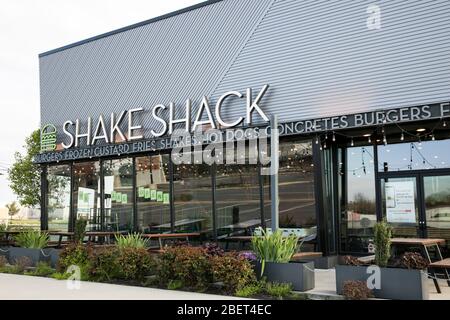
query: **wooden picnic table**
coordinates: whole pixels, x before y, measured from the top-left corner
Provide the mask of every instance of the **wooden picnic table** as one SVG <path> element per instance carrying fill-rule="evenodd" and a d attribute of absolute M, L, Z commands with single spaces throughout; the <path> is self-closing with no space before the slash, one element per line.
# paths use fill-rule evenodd
<path fill-rule="evenodd" d="M 52 236 L 58 236 L 57 247 L 57 248 L 61 248 L 62 247 L 62 243 L 63 237 L 65 237 L 69 240 L 74 236 L 74 232 L 64 231 L 47 231 L 48 234 Z"/>
<path fill-rule="evenodd" d="M 439 245 L 445 244 L 447 240 L 436 238 L 437 239 L 429 238 L 391 238 L 391 245 L 394 249 L 393 252 L 395 256 L 395 246 L 408 246 L 412 247 L 415 246 L 420 248 L 423 254 L 428 261 L 430 265 L 430 273 L 438 293 L 442 293 L 438 283 L 434 269 L 440 266 L 437 262 L 445 262 L 444 261 Z M 436 249 L 437 257 L 438 261 L 432 261 L 431 257 L 429 253 L 429 248 L 433 247 Z M 450 277 L 448 272 L 446 268 L 443 268 L 445 273 L 448 285 L 450 286 Z"/>
<path fill-rule="evenodd" d="M 106 238 L 109 245 L 111 242 L 111 237 L 113 236 L 120 235 L 124 235 L 128 233 L 128 231 L 87 231 L 85 234 L 86 237 L 88 237 L 88 243 L 89 241 L 90 243 L 92 239 L 95 240 L 91 242 L 96 242 L 95 241 L 96 237 L 100 239 L 101 237 L 102 241 L 98 241 L 102 243 L 103 243 Z"/>
<path fill-rule="evenodd" d="M 0 231 L 0 234 L 5 236 L 1 239 L 0 244 L 5 245 L 10 245 L 12 242 L 13 244 L 13 239 L 12 239 L 9 237 L 13 235 L 17 235 L 24 231 L 16 230 L 3 230 L 5 231 Z"/>
<path fill-rule="evenodd" d="M 189 238 L 194 237 L 198 237 L 202 234 L 200 233 L 160 233 L 156 234 L 142 234 L 141 236 L 144 238 L 153 239 L 157 239 L 159 244 L 159 249 L 162 250 L 163 248 L 163 240 L 172 239 L 186 239 L 187 242 L 189 242 Z"/>

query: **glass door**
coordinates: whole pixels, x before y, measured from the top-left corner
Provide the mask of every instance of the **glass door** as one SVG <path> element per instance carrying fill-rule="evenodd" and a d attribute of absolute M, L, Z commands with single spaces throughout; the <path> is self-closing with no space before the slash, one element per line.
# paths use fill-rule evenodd
<path fill-rule="evenodd" d="M 393 237 L 424 237 L 424 233 L 425 223 L 421 213 L 419 199 L 421 199 L 419 186 L 420 180 L 418 176 L 384 176 L 381 180 L 381 190 L 382 208 L 383 216 L 393 228 Z"/>
<path fill-rule="evenodd" d="M 432 238 L 446 239 L 446 248 L 448 248 L 450 243 L 450 174 L 446 175 L 423 176 L 424 198 L 424 206 L 427 230 L 427 237 Z"/>

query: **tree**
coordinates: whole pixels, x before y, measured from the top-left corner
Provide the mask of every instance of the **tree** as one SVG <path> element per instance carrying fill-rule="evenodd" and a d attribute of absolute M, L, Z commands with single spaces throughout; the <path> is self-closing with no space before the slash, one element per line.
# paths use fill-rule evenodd
<path fill-rule="evenodd" d="M 29 137 L 26 138 L 24 147 L 26 152 L 23 154 L 16 152 L 14 156 L 15 160 L 8 172 L 8 178 L 10 182 L 10 187 L 17 196 L 20 204 L 24 206 L 28 206 L 33 207 L 40 204 L 40 182 L 41 170 L 40 166 L 33 163 L 33 157 L 40 153 L 40 130 L 36 129 Z"/>
<path fill-rule="evenodd" d="M 15 201 L 14 201 L 9 204 L 6 204 L 6 208 L 8 209 L 8 214 L 10 217 L 11 220 L 13 216 L 19 212 L 19 210 L 20 210 Z"/>

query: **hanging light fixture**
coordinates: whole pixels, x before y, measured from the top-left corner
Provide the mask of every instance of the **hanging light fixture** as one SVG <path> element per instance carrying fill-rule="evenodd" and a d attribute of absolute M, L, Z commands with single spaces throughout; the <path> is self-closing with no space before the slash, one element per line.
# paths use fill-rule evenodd
<path fill-rule="evenodd" d="M 371 138 L 371 136 L 368 136 L 368 143 L 372 143 Z"/>
<path fill-rule="evenodd" d="M 432 141 L 435 141 L 435 136 L 433 133 L 431 136 Z"/>
<path fill-rule="evenodd" d="M 354 145 L 354 141 L 352 137 L 351 139 L 351 145 L 353 148 Z"/>
<path fill-rule="evenodd" d="M 336 137 L 334 132 L 333 131 L 332 140 L 334 143 L 336 141 Z"/>
<path fill-rule="evenodd" d="M 404 141 L 404 134 L 402 131 L 400 139 L 402 141 Z"/>
<path fill-rule="evenodd" d="M 447 127 L 447 123 L 444 119 L 443 123 L 443 127 Z"/>
<path fill-rule="evenodd" d="M 318 136 L 316 134 L 316 139 L 315 143 L 318 144 L 319 142 Z"/>
<path fill-rule="evenodd" d="M 383 135 L 383 143 L 386 147 L 387 143 L 387 140 L 386 135 Z"/>

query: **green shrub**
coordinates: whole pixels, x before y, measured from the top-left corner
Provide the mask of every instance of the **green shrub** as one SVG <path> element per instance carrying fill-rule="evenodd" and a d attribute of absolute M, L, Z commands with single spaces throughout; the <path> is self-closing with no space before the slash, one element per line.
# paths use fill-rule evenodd
<path fill-rule="evenodd" d="M 264 289 L 259 283 L 255 284 L 248 285 L 236 290 L 235 295 L 239 297 L 246 298 L 255 296 L 262 293 L 264 290 Z"/>
<path fill-rule="evenodd" d="M 144 239 L 140 233 L 132 233 L 134 234 L 122 235 L 115 235 L 115 237 L 116 243 L 119 248 L 144 248 L 148 247 L 148 246 L 150 239 Z"/>
<path fill-rule="evenodd" d="M 57 271 L 65 273 L 70 266 L 74 265 L 79 267 L 81 275 L 81 280 L 88 280 L 91 266 L 91 261 L 93 257 L 93 251 L 92 247 L 83 245 L 79 243 L 73 243 L 65 248 L 60 254 L 57 266 Z"/>
<path fill-rule="evenodd" d="M 87 219 L 80 218 L 75 221 L 74 236 L 74 242 L 78 243 L 82 243 L 86 233 Z"/>
<path fill-rule="evenodd" d="M 36 231 L 32 230 L 28 230 L 20 233 L 16 236 L 15 235 L 15 240 L 17 244 L 21 247 L 26 248 L 37 249 L 41 249 L 46 247 L 48 243 L 49 239 L 48 234 L 45 232 Z"/>
<path fill-rule="evenodd" d="M 170 280 L 181 280 L 188 287 L 194 287 L 200 289 L 206 288 L 212 281 L 213 276 L 212 274 L 211 261 L 203 248 L 184 246 L 179 246 L 177 247 L 170 247 L 161 255 L 157 270 L 157 274 L 162 285 L 167 285 Z"/>
<path fill-rule="evenodd" d="M 267 283 L 265 290 L 268 295 L 275 297 L 279 299 L 290 296 L 292 293 L 292 284 L 288 283 Z"/>
<path fill-rule="evenodd" d="M 57 280 L 67 280 L 70 276 L 70 274 L 69 273 L 61 272 L 56 272 L 52 274 L 51 273 L 50 277 Z"/>
<path fill-rule="evenodd" d="M 258 258 L 261 262 L 262 266 L 261 271 L 261 277 L 264 272 L 265 262 L 288 263 L 297 250 L 298 244 L 298 237 L 294 236 L 295 235 L 283 236 L 282 230 L 278 230 L 272 233 L 269 233 L 263 230 L 261 236 L 256 236 L 252 238 L 252 244 L 253 250 Z"/>
<path fill-rule="evenodd" d="M 27 273 L 29 275 L 45 277 L 49 276 L 55 272 L 55 270 L 47 263 L 42 261 L 37 263 L 35 270 L 32 271 Z"/>
<path fill-rule="evenodd" d="M 96 250 L 91 259 L 90 269 L 90 273 L 93 278 L 98 281 L 108 281 L 119 278 L 120 271 L 117 263 L 118 253 L 118 248 L 102 248 L 97 250 Z"/>
<path fill-rule="evenodd" d="M 24 272 L 20 270 L 19 269 L 16 265 L 6 265 L 8 266 L 0 267 L 0 271 L 1 273 L 14 274 L 21 274 Z"/>
<path fill-rule="evenodd" d="M 225 290 L 229 293 L 235 293 L 239 289 L 256 282 L 256 277 L 251 263 L 247 260 L 241 257 L 236 253 L 227 253 L 221 256 L 213 256 L 210 258 L 212 267 L 213 274 L 215 281 L 219 281 L 223 282 Z"/>
<path fill-rule="evenodd" d="M 116 261 L 119 274 L 119 277 L 126 280 L 142 280 L 154 270 L 154 263 L 152 258 L 146 249 L 140 248 L 124 247 L 126 248 L 121 248 L 117 251 L 118 253 Z"/>
<path fill-rule="evenodd" d="M 183 281 L 179 280 L 169 280 L 168 284 L 167 285 L 167 289 L 171 290 L 175 290 L 180 289 L 184 287 L 184 285 Z"/>
<path fill-rule="evenodd" d="M 374 233 L 375 255 L 375 262 L 378 266 L 382 267 L 386 267 L 390 256 L 390 250 L 392 233 L 392 229 L 390 225 L 385 221 L 377 222 L 374 227 Z"/>

